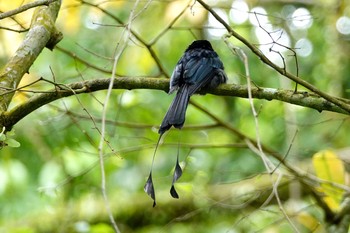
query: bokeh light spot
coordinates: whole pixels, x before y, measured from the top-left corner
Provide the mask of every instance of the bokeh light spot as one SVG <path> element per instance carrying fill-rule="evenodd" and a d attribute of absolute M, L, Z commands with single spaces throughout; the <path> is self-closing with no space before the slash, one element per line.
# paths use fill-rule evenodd
<path fill-rule="evenodd" d="M 339 18 L 336 23 L 336 27 L 339 33 L 346 35 L 349 35 L 350 33 L 350 18 L 346 16 L 343 16 Z"/>

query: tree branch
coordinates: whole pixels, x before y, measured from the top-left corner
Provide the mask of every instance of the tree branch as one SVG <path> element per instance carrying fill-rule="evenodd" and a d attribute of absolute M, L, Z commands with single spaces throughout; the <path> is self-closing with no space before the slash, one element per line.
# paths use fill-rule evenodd
<path fill-rule="evenodd" d="M 0 72 L 0 94 L 3 97 L 0 101 L 0 113 L 7 110 L 9 104 L 13 96 L 13 92 L 3 95 L 7 90 L 9 88 L 16 89 L 24 74 L 28 72 L 31 66 L 41 52 L 46 47 L 53 48 L 54 44 L 59 42 L 62 36 L 56 29 L 54 23 L 57 17 L 60 8 L 61 0 L 57 0 L 48 6 L 41 6 L 34 12 L 30 29 L 22 43 L 17 50 L 14 55 Z"/>
<path fill-rule="evenodd" d="M 152 47 L 153 43 L 147 43 L 135 30 L 131 29 L 130 28 L 130 33 L 144 46 L 145 46 L 154 60 L 158 67 L 161 73 L 165 75 L 168 78 L 170 78 L 169 74 L 167 73 L 165 68 L 159 58 L 156 54 L 155 50 Z M 84 0 L 80 0 L 81 3 L 98 9 L 102 12 L 110 17 L 118 23 L 122 25 L 126 25 L 125 22 L 115 15 L 110 12 L 99 6 L 99 4 L 94 4 Z"/>
<path fill-rule="evenodd" d="M 37 0 L 39 1 L 32 2 L 21 6 L 13 10 L 8 11 L 3 13 L 0 13 L 0 19 L 3 19 L 20 13 L 32 8 L 43 5 L 49 5 L 51 3 L 58 0 Z"/>
<path fill-rule="evenodd" d="M 9 129 L 26 116 L 35 110 L 46 104 L 61 98 L 83 93 L 88 93 L 101 90 L 106 90 L 110 82 L 109 78 L 104 79 L 97 79 L 74 83 L 66 85 L 56 84 L 55 88 L 44 93 L 38 94 L 29 99 L 28 101 L 15 107 L 11 110 L 0 115 L 0 125 L 2 125 Z M 292 90 L 287 90 L 267 88 L 261 88 L 253 87 L 251 90 L 253 98 L 271 100 L 277 100 L 314 109 L 320 112 L 325 110 L 345 114 L 349 114 L 348 112 L 332 103 L 316 95 L 305 92 L 300 92 L 296 93 Z M 115 89 L 125 89 L 129 90 L 136 89 L 148 89 L 169 91 L 169 79 L 163 78 L 126 77 L 119 77 L 115 79 L 113 87 Z M 248 98 L 248 89 L 244 86 L 232 84 L 226 84 L 214 89 L 201 91 L 200 94 L 210 93 L 211 94 L 225 96 L 233 96 L 237 97 Z"/>
<path fill-rule="evenodd" d="M 317 94 L 332 103 L 333 103 L 349 113 L 350 113 L 350 105 L 346 103 L 340 99 L 332 96 L 326 93 L 321 91 L 311 84 L 300 78 L 290 73 L 283 68 L 280 67 L 267 58 L 260 50 L 231 28 L 213 9 L 202 0 L 198 0 L 198 2 L 220 22 L 226 29 L 229 33 L 231 35 L 240 41 L 244 44 L 262 61 L 282 75 L 286 77 L 303 86 L 309 90 Z"/>

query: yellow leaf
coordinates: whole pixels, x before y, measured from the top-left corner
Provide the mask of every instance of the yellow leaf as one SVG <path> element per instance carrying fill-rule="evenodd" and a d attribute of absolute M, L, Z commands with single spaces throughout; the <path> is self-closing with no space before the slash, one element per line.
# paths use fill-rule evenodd
<path fill-rule="evenodd" d="M 333 211 L 338 211 L 344 192 L 344 190 L 331 184 L 338 184 L 345 185 L 345 170 L 343 162 L 341 161 L 335 153 L 329 150 L 325 150 L 314 154 L 313 159 L 313 164 L 317 177 L 322 180 L 327 181 L 321 183 L 320 191 L 324 193 L 325 195 L 323 199 L 327 204 Z"/>
<path fill-rule="evenodd" d="M 69 33 L 75 32 L 77 31 L 82 22 L 81 21 L 81 7 L 77 7 L 78 2 L 74 0 L 65 0 L 67 1 L 63 1 L 63 3 L 61 7 L 62 9 L 57 20 L 59 24 L 63 25 L 63 27 L 65 30 L 65 32 L 71 32 Z"/>
<path fill-rule="evenodd" d="M 311 232 L 323 232 L 323 228 L 319 221 L 313 216 L 306 212 L 302 212 L 298 214 L 297 218 L 298 222 L 308 229 Z"/>

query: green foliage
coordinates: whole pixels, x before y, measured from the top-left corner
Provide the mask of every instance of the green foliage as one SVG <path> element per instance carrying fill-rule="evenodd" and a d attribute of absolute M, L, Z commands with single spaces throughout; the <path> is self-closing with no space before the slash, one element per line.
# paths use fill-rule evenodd
<path fill-rule="evenodd" d="M 15 148 L 20 147 L 20 143 L 11 137 L 14 137 L 15 135 L 13 131 L 11 132 L 7 132 L 5 135 L 5 128 L 4 126 L 2 132 L 0 132 L 0 149 L 1 149 L 6 146 Z"/>
<path fill-rule="evenodd" d="M 151 200 L 142 190 L 147 178 L 155 145 L 158 139 L 157 128 L 174 96 L 161 91 L 147 90 L 113 90 L 106 112 L 106 130 L 103 154 L 105 167 L 107 192 L 114 217 L 122 232 L 294 232 L 293 225 L 302 232 L 325 232 L 324 213 L 305 187 L 294 188 L 296 177 L 284 170 L 283 164 L 268 155 L 271 161 L 282 169 L 284 175 L 277 185 L 284 209 L 290 220 L 284 216 L 271 189 L 278 179 L 277 175 L 268 175 L 261 157 L 248 147 L 247 138 L 255 140 L 259 137 L 264 146 L 284 157 L 285 161 L 306 172 L 312 172 L 311 160 L 313 153 L 329 148 L 336 150 L 350 146 L 348 116 L 326 112 L 320 113 L 303 107 L 293 106 L 276 101 L 254 100 L 254 106 L 258 111 L 259 135 L 256 134 L 256 126 L 249 101 L 245 99 L 207 95 L 194 95 L 191 100 L 206 110 L 201 110 L 193 105 L 188 106 L 185 126 L 181 131 L 173 129 L 164 135 L 156 156 L 153 176 L 156 188 L 158 206 L 153 209 Z M 0 159 L 0 232 L 5 229 L 9 232 L 113 232 L 101 192 L 101 172 L 99 157 L 99 144 L 101 137 L 103 103 L 106 97 L 106 90 L 57 100 L 33 112 L 15 126 L 16 134 L 1 132 L 0 137 L 1 150 Z M 117 76 L 144 76 L 157 78 L 170 76 L 177 61 L 192 39 L 208 38 L 223 61 L 231 83 L 246 84 L 245 69 L 240 59 L 233 54 L 221 39 L 210 34 L 210 28 L 219 25 L 208 25 L 209 14 L 197 3 L 188 7 L 172 27 L 167 27 L 188 4 L 181 1 L 150 1 L 142 1 L 134 11 L 139 14 L 131 23 L 132 35 L 117 64 Z M 35 62 L 23 82 L 27 84 L 41 77 L 63 84 L 112 76 L 113 59 L 123 44 L 122 40 L 134 1 L 105 1 L 97 7 L 107 10 L 111 15 L 93 6 L 79 1 L 72 3 L 62 7 L 57 24 L 65 37 L 53 51 L 44 51 Z M 289 38 L 289 47 L 294 48 L 297 41 L 304 37 L 311 41 L 313 51 L 306 57 L 298 56 L 299 76 L 325 91 L 345 98 L 349 98 L 349 35 L 341 35 L 336 31 L 335 22 L 347 5 L 336 10 L 332 4 L 273 1 L 258 2 L 265 10 L 269 21 L 264 23 L 262 15 L 258 15 L 263 27 L 275 31 L 282 29 Z M 229 38 L 230 42 L 244 50 L 248 55 L 251 78 L 257 86 L 292 89 L 295 85 L 266 66 L 235 39 Z M 308 29 L 299 29 L 291 26 L 293 19 L 287 12 L 300 7 L 308 9 L 314 22 Z M 253 44 L 262 44 L 255 32 L 256 28 L 249 20 L 240 25 L 230 20 L 230 25 Z M 26 88 L 30 92 L 18 92 L 11 107 L 21 103 L 37 92 L 53 88 L 52 83 L 40 82 Z M 179 200 L 171 199 L 169 192 L 177 152 L 184 172 L 183 177 L 175 184 L 180 196 Z M 287 70 L 296 73 L 295 58 L 290 51 L 282 51 Z M 228 15 L 232 0 L 216 5 Z M 164 74 L 154 56 L 159 58 Z M 211 115 L 225 123 L 220 125 Z M 249 3 L 250 10 L 258 6 Z M 235 130 L 247 136 L 242 138 Z M 68 25 L 75 21 L 79 26 Z M 249 17 L 256 18 L 251 11 Z M 276 62 L 282 63 L 278 55 Z M 277 55 L 270 50 L 269 55 Z M 150 54 L 151 47 L 155 55 Z"/>

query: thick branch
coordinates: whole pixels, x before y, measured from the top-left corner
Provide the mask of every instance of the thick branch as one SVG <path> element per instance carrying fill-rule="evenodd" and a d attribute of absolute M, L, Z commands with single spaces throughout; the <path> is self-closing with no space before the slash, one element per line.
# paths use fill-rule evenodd
<path fill-rule="evenodd" d="M 49 44 L 54 44 L 51 36 L 59 36 L 55 28 L 54 23 L 57 17 L 62 1 L 58 0 L 47 6 L 42 6 L 37 9 L 33 15 L 31 27 L 25 38 L 13 56 L 5 66 L 0 73 L 0 95 L 2 95 L 0 102 L 0 113 L 6 110 L 13 96 L 13 92 L 8 93 L 7 95 L 3 95 L 9 87 L 10 88 L 16 89 L 24 74 L 27 73 L 30 67 L 44 48 Z"/>
<path fill-rule="evenodd" d="M 0 125 L 5 126 L 8 130 L 24 117 L 40 107 L 46 104 L 61 98 L 83 93 L 88 93 L 101 90 L 106 90 L 110 82 L 110 79 L 106 79 L 97 79 L 74 83 L 67 85 L 57 85 L 56 88 L 50 91 L 36 95 L 31 98 L 26 102 L 17 106 L 11 110 L 0 115 Z M 321 112 L 325 110 L 335 112 L 346 114 L 350 114 L 348 112 L 324 99 L 318 96 L 304 92 L 295 94 L 293 90 L 283 90 L 268 88 L 257 88 L 255 87 L 251 90 L 253 98 L 271 100 L 278 100 L 289 103 L 315 109 Z M 114 82 L 114 89 L 151 89 L 168 91 L 169 85 L 169 80 L 164 78 L 118 77 Z M 225 84 L 213 90 L 202 91 L 202 94 L 207 93 L 224 96 L 233 96 L 237 97 L 248 98 L 248 92 L 246 87 L 239 85 Z"/>

